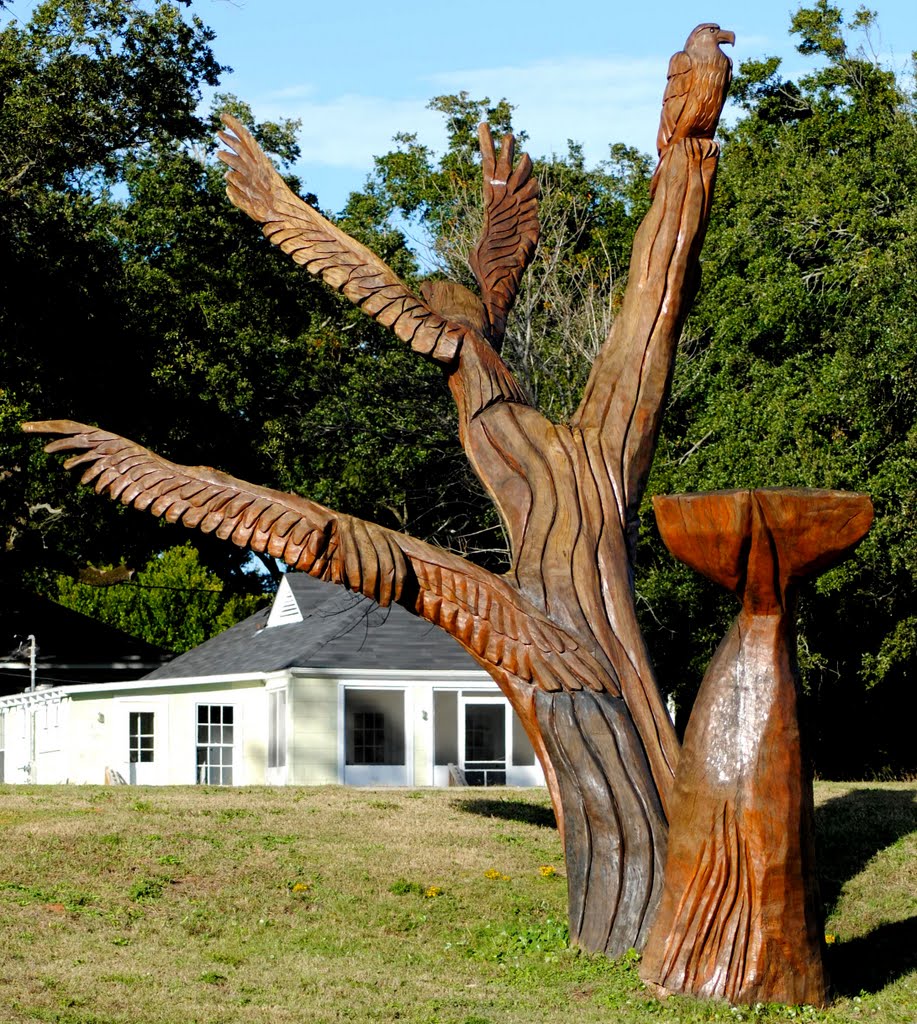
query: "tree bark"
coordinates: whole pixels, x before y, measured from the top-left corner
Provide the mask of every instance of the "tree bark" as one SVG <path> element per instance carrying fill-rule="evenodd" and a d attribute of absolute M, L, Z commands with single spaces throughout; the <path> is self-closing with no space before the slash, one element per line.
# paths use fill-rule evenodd
<path fill-rule="evenodd" d="M 571 937 L 585 947 L 615 956 L 643 943 L 659 897 L 667 832 L 666 815 L 679 748 L 637 621 L 633 590 L 633 558 L 638 512 L 657 438 L 680 331 L 699 279 L 699 255 L 708 219 L 719 148 L 712 141 L 688 139 L 674 146 L 667 157 L 654 203 L 636 234 L 629 278 L 622 309 L 594 365 L 581 406 L 568 425 L 553 424 L 517 398 L 518 389 L 506 383 L 509 372 L 493 350 L 465 341 L 449 380 L 460 414 L 460 437 L 470 461 L 501 512 L 510 538 L 514 561 L 505 581 L 546 618 L 588 649 L 602 672 L 587 685 L 572 677 L 561 657 L 534 679 L 536 698 L 514 703 L 540 755 L 564 835 L 568 867 Z M 492 671 L 512 702 L 515 697 Z"/>
<path fill-rule="evenodd" d="M 624 303 L 592 371 L 581 406 L 569 424 L 553 424 L 529 405 L 507 366 L 464 309 L 469 299 L 452 288 L 431 288 L 426 302 L 415 297 L 388 267 L 292 194 L 247 131 L 230 120 L 230 198 L 263 224 L 266 235 L 317 276 L 340 289 L 411 346 L 444 366 L 458 408 L 460 442 L 506 522 L 513 555 L 511 570 L 502 578 L 411 537 L 330 510 L 303 498 L 257 487 L 206 468 L 177 466 L 117 435 L 66 420 L 24 425 L 31 432 L 64 435 L 47 450 L 79 452 L 66 465 L 86 467 L 82 480 L 122 502 L 269 554 L 304 572 L 346 586 L 386 605 L 395 602 L 448 631 L 490 673 L 519 715 L 545 770 L 567 855 L 571 938 L 585 948 L 616 956 L 643 944 L 660 896 L 670 797 L 679 748 L 637 622 L 633 590 L 633 558 L 638 510 L 655 446 L 678 340 L 699 276 L 698 258 L 708 219 L 719 148 L 710 140 L 687 139 L 673 145 L 665 156 L 653 205 L 637 232 Z M 516 179 L 522 203 L 515 212 L 527 225 L 535 195 L 524 173 Z M 432 308 L 440 300 L 459 304 L 453 313 Z M 497 175 L 491 190 L 506 185 Z"/>

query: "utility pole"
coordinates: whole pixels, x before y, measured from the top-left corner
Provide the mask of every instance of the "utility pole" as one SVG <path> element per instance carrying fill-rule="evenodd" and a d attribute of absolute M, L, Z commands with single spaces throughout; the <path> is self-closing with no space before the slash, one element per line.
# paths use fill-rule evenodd
<path fill-rule="evenodd" d="M 30 644 L 29 651 L 30 685 L 29 692 L 34 694 L 36 687 L 36 662 L 37 648 L 35 634 L 29 634 L 27 638 Z"/>

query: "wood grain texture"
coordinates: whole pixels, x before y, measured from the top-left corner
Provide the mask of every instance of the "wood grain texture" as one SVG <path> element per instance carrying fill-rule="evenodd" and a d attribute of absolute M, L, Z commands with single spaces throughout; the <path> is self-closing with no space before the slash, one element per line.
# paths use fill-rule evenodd
<path fill-rule="evenodd" d="M 667 822 L 657 795 L 647 781 L 652 778 L 642 745 L 624 701 L 607 693 L 583 694 L 575 699 L 568 694 L 542 691 L 535 694 L 536 717 L 557 776 L 565 814 L 565 852 L 569 897 L 568 916 L 571 942 L 616 958 L 632 947 L 642 948 L 661 893 L 666 845 Z"/>
<path fill-rule="evenodd" d="M 552 797 L 563 809 L 568 869 L 571 933 L 582 946 L 616 956 L 643 942 L 660 892 L 658 868 L 665 842 L 665 816 L 680 748 L 659 691 L 636 617 L 631 571 L 637 514 L 656 440 L 680 331 L 698 280 L 698 257 L 708 219 L 718 153 L 715 143 L 692 139 L 676 144 L 666 164 L 655 202 L 637 233 L 623 307 L 596 362 L 580 408 L 569 424 L 554 424 L 525 402 L 499 399 L 500 389 L 490 384 L 494 361 L 466 343 L 447 377 L 459 412 L 459 432 L 465 452 L 504 518 L 514 554 L 508 579 L 539 612 L 590 647 L 603 667 L 597 686 L 568 701 L 547 701 L 536 694 L 539 726 L 560 791 Z M 641 757 L 614 757 L 611 744 L 595 746 L 579 723 L 599 721 L 587 711 L 597 703 L 610 707 L 619 692 L 624 699 L 613 705 L 643 752 Z M 641 807 L 661 809 L 651 826 L 632 832 L 624 843 L 615 809 L 627 793 L 638 793 Z M 611 881 L 619 873 L 642 882 L 616 889 Z M 549 719 L 547 706 L 565 709 Z"/>
<path fill-rule="evenodd" d="M 539 236 L 538 204 L 539 190 L 537 180 L 532 177 L 532 162 L 525 153 L 514 167 L 514 137 L 510 134 L 505 136 L 497 154 L 489 126 L 485 122 L 479 126 L 479 141 L 482 161 L 484 210 L 484 225 L 481 238 L 470 259 L 471 268 L 478 283 L 489 323 L 487 339 L 499 352 L 505 333 L 507 316 L 515 301 L 522 275 L 533 257 Z"/>
<path fill-rule="evenodd" d="M 662 162 L 671 145 L 687 138 L 713 139 L 732 76 L 732 62 L 719 48 L 721 43 L 735 44 L 735 34 L 712 23 L 705 23 L 696 27 L 689 36 L 683 50 L 673 55 L 670 61 L 657 138 L 657 149 L 660 163 L 650 183 L 650 196 L 655 194 Z"/>
<path fill-rule="evenodd" d="M 584 454 L 591 488 L 602 512 L 595 557 L 602 588 L 602 606 L 622 649 L 615 662 L 621 674 L 622 691 L 643 741 L 664 808 L 667 804 L 680 748 L 657 686 L 633 606 L 631 574 L 639 522 L 639 508 L 656 445 L 681 328 L 699 283 L 699 256 L 708 221 L 719 152 L 715 142 L 687 138 L 671 149 L 654 203 L 636 234 L 625 297 L 608 339 L 594 362 L 580 405 L 570 422 L 570 430 Z M 594 503 L 588 503 L 588 515 L 596 516 Z"/>
<path fill-rule="evenodd" d="M 732 491 L 654 499 L 660 531 L 673 554 L 735 592 L 743 602 L 742 610 L 711 662 L 692 711 L 675 782 L 662 902 L 644 953 L 641 976 L 661 990 L 744 1003 L 775 1002 L 825 1004 L 827 987 L 823 958 L 823 933 L 815 881 L 812 785 L 805 741 L 799 726 L 793 606 L 795 584 L 845 556 L 866 533 L 872 520 L 871 502 L 862 494 L 779 490 Z"/>
<path fill-rule="evenodd" d="M 128 504 L 284 559 L 289 565 L 387 603 L 395 601 L 451 633 L 491 675 L 517 711 L 543 766 L 568 853 L 571 936 L 586 948 L 617 956 L 643 943 L 660 895 L 666 831 L 678 746 L 637 622 L 632 579 L 636 516 L 653 455 L 679 333 L 695 291 L 718 154 L 713 142 L 691 138 L 672 143 L 663 167 L 655 200 L 637 234 L 623 306 L 595 363 L 579 411 L 568 424 L 553 424 L 532 407 L 495 347 L 537 239 L 537 188 L 526 156 L 515 163 L 511 136 L 496 151 L 488 130 L 481 129 L 485 212 L 483 236 L 472 258 L 482 297 L 449 282 L 430 282 L 417 299 L 381 261 L 292 194 L 243 126 L 228 118 L 221 159 L 228 165 L 228 193 L 286 253 L 443 367 L 458 410 L 459 436 L 470 461 L 504 518 L 512 550 L 511 570 L 500 577 L 420 541 L 335 512 L 307 500 L 245 483 L 207 468 L 178 466 L 119 436 L 65 420 L 25 425 L 32 432 L 59 435 L 48 450 L 77 452 L 67 465 L 83 470 L 83 481 Z"/>

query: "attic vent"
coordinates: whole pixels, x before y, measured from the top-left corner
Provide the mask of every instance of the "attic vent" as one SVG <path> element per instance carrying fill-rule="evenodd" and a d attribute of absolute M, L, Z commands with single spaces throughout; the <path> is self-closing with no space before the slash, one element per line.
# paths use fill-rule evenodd
<path fill-rule="evenodd" d="M 303 616 L 288 581 L 284 578 L 281 582 L 267 621 L 267 626 L 271 627 L 301 622 L 303 621 Z"/>

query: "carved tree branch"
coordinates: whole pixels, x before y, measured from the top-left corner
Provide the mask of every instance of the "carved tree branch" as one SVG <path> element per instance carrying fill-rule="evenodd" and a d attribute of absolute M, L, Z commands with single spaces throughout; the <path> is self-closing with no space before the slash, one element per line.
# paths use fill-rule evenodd
<path fill-rule="evenodd" d="M 494 499 L 506 523 L 513 554 L 512 576 L 522 593 L 547 616 L 602 651 L 613 668 L 609 678 L 620 687 L 644 743 L 662 804 L 666 807 L 678 756 L 677 738 L 658 689 L 635 615 L 631 574 L 638 509 L 655 446 L 680 332 L 697 284 L 699 253 L 708 220 L 718 149 L 710 140 L 687 139 L 671 147 L 655 201 L 636 236 L 629 280 L 621 311 L 594 365 L 581 406 L 568 427 L 551 423 L 535 410 L 519 403 L 495 402 L 463 418 L 462 442 L 474 469 Z M 460 409 L 468 383 L 489 372 L 477 350 L 464 350 L 449 378 Z"/>
<path fill-rule="evenodd" d="M 680 330 L 697 286 L 699 253 L 707 223 L 718 150 L 712 141 L 689 139 L 673 144 L 658 179 L 657 196 L 637 235 L 624 305 L 596 362 L 581 406 L 569 426 L 552 424 L 536 410 L 518 401 L 468 402 L 468 391 L 483 392 L 479 380 L 490 375 L 489 351 L 466 345 L 448 378 L 462 415 L 462 442 L 473 467 L 493 497 L 507 525 L 513 553 L 511 577 L 523 596 L 551 621 L 603 656 L 602 692 L 536 697 L 536 717 L 556 773 L 565 819 L 572 938 L 589 948 L 616 954 L 643 941 L 658 898 L 666 840 L 666 814 L 680 747 L 658 688 L 636 616 L 632 582 L 633 546 L 637 513 L 656 442 Z M 619 888 L 617 870 L 630 882 Z M 622 832 L 621 821 L 636 829 Z"/>
<path fill-rule="evenodd" d="M 571 420 L 571 426 L 587 435 L 602 450 L 614 491 L 621 523 L 627 533 L 629 550 L 633 558 L 637 515 L 656 445 L 681 329 L 699 285 L 699 255 L 706 232 L 720 148 L 712 140 L 689 138 L 674 145 L 668 154 L 655 201 L 636 234 L 624 300 L 607 339 L 593 365 L 580 406 Z"/>
<path fill-rule="evenodd" d="M 718 150 L 712 142 L 689 139 L 673 144 L 660 171 L 657 198 L 638 233 L 623 309 L 594 365 L 582 404 L 570 425 L 554 425 L 531 406 L 491 342 L 499 343 L 504 319 L 537 237 L 536 196 L 527 157 L 513 169 L 511 136 L 496 156 L 488 132 L 482 132 L 486 202 L 485 232 L 474 259 L 484 303 L 461 286 L 435 281 L 418 300 L 382 262 L 292 194 L 244 127 L 228 118 L 233 135 L 224 134 L 230 198 L 263 225 L 266 236 L 421 352 L 442 363 L 458 409 L 460 438 L 470 462 L 504 517 L 514 556 L 511 572 L 500 578 L 440 549 L 294 496 L 249 485 L 209 469 L 177 466 L 118 436 L 64 420 L 25 425 L 29 431 L 65 435 L 47 450 L 80 452 L 67 466 L 88 465 L 82 479 L 126 503 L 283 559 L 288 565 L 354 589 L 384 604 L 394 601 L 450 632 L 494 678 L 519 715 L 543 765 L 567 848 L 571 940 L 615 956 L 643 942 L 660 896 L 667 833 L 666 810 L 679 748 L 637 625 L 632 586 L 633 528 L 657 435 L 679 331 L 696 284 L 698 255 L 706 224 Z"/>

